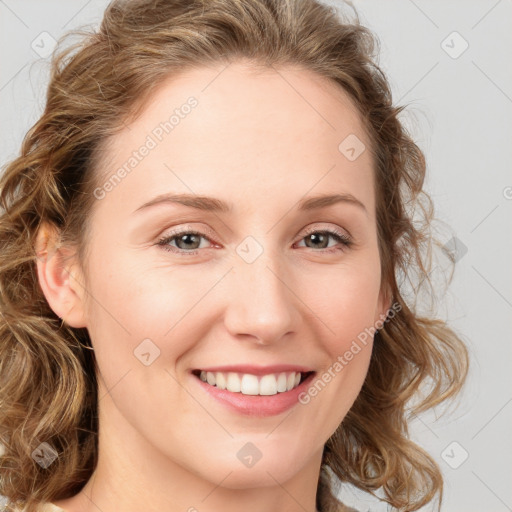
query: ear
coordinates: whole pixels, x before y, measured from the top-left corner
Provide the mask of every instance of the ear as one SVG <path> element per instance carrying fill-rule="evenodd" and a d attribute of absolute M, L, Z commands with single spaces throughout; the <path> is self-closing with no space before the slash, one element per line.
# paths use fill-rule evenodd
<path fill-rule="evenodd" d="M 75 328 L 86 327 L 85 306 L 84 300 L 85 292 L 82 275 L 73 250 L 69 248 L 59 247 L 59 236 L 58 229 L 49 223 L 43 222 L 38 231 L 35 244 L 37 271 L 40 286 L 51 309 L 70 326 Z"/>

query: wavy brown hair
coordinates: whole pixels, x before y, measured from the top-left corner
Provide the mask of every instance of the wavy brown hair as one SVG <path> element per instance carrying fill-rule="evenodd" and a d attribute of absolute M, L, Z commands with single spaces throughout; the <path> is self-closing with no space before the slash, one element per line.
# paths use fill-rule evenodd
<path fill-rule="evenodd" d="M 375 336 L 369 370 L 361 392 L 342 423 L 325 445 L 316 501 L 321 512 L 345 509 L 333 490 L 335 478 L 376 495 L 401 511 L 414 511 L 438 497 L 441 508 L 443 476 L 434 459 L 409 438 L 408 423 L 412 415 L 433 407 L 458 393 L 467 374 L 468 353 L 461 339 L 444 321 L 417 313 L 416 304 L 405 300 L 403 287 L 409 282 L 415 295 L 426 287 L 435 292 L 429 278 L 436 241 L 432 234 L 433 207 L 423 188 L 426 166 L 424 156 L 398 118 L 405 107 L 393 105 L 389 85 L 377 62 L 379 41 L 358 19 L 314 0 L 115 0 L 108 6 L 99 30 L 79 31 L 80 41 L 65 46 L 63 38 L 51 62 L 51 74 L 44 113 L 26 135 L 19 156 L 3 168 L 0 184 L 1 217 L 0 222 L 0 440 L 5 448 L 0 460 L 0 493 L 10 499 L 10 506 L 26 506 L 30 512 L 41 502 L 68 498 L 79 492 L 93 472 L 97 459 L 97 369 L 87 329 L 71 328 L 50 309 L 37 280 L 35 237 L 43 220 L 58 229 L 60 244 L 75 247 L 82 262 L 86 261 L 89 213 L 95 202 L 93 189 L 104 181 L 99 172 L 103 143 L 139 114 L 151 94 L 164 79 L 192 67 L 249 59 L 256 66 L 301 66 L 331 80 L 348 93 L 360 113 L 371 144 L 376 190 L 376 211 L 383 284 L 400 310 Z M 59 457 L 44 469 L 31 455 L 43 441 L 54 447 Z"/>

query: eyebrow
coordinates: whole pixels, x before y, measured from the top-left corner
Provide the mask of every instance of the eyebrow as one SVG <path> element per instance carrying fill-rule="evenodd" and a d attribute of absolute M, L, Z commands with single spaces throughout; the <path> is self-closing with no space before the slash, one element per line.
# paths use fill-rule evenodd
<path fill-rule="evenodd" d="M 233 208 L 233 204 L 216 198 L 192 194 L 161 194 L 140 206 L 132 213 L 135 213 L 153 206 L 163 204 L 179 204 L 204 211 L 226 213 L 232 212 Z M 309 211 L 326 207 L 339 203 L 344 203 L 356 205 L 367 213 L 367 209 L 363 203 L 351 194 L 347 193 L 342 194 L 320 195 L 300 200 L 297 207 L 299 211 Z"/>

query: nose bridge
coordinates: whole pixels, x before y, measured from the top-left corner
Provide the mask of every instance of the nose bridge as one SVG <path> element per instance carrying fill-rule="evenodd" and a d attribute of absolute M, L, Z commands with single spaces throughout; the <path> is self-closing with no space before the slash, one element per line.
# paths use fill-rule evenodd
<path fill-rule="evenodd" d="M 250 335 L 261 344 L 267 344 L 278 341 L 283 335 L 292 330 L 296 312 L 292 293 L 286 277 L 282 271 L 282 254 L 267 247 L 264 250 L 262 244 L 249 239 L 239 245 L 232 270 L 229 274 L 227 295 L 228 301 L 226 316 L 226 326 L 233 336 L 242 334 Z"/>

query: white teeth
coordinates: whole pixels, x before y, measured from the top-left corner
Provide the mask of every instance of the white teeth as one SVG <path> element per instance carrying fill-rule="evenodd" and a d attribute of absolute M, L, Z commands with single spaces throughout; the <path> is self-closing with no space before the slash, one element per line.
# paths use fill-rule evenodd
<path fill-rule="evenodd" d="M 234 372 L 209 372 L 201 371 L 199 376 L 202 381 L 207 383 L 220 389 L 226 389 L 231 392 L 240 393 L 247 395 L 264 395 L 268 396 L 292 390 L 299 385 L 301 378 L 301 372 L 282 372 L 278 374 L 268 374 L 260 377 L 250 374 L 241 374 Z"/>
<path fill-rule="evenodd" d="M 227 384 L 226 381 L 224 374 L 220 372 L 218 372 L 215 377 L 216 383 L 215 383 L 218 388 L 221 389 L 226 389 Z"/>
<path fill-rule="evenodd" d="M 259 385 L 257 376 L 249 374 L 244 374 L 241 381 L 241 393 L 248 395 L 255 395 L 259 394 Z"/>
<path fill-rule="evenodd" d="M 294 386 L 295 380 L 295 375 L 292 373 L 288 375 L 287 382 L 287 390 L 291 390 Z"/>
<path fill-rule="evenodd" d="M 261 378 L 259 385 L 259 394 L 264 395 L 273 395 L 277 394 L 277 380 L 274 375 L 266 375 Z M 300 373 L 299 376 L 300 379 Z"/>
<path fill-rule="evenodd" d="M 241 381 L 239 377 L 238 378 L 238 374 L 230 372 L 227 376 L 226 389 L 229 391 L 236 392 L 240 392 L 241 390 Z"/>
<path fill-rule="evenodd" d="M 277 392 L 283 392 L 287 391 L 287 377 L 285 372 L 279 374 L 279 376 L 277 380 Z"/>

